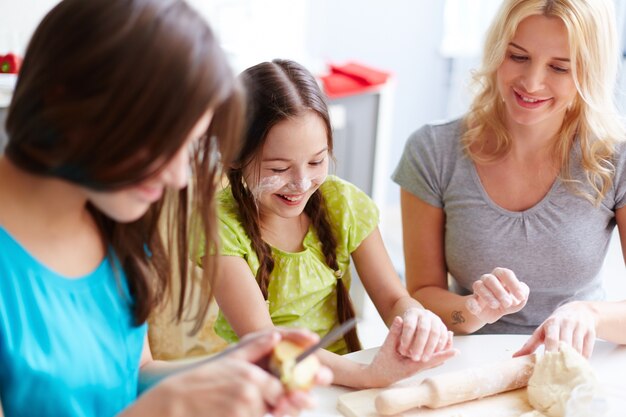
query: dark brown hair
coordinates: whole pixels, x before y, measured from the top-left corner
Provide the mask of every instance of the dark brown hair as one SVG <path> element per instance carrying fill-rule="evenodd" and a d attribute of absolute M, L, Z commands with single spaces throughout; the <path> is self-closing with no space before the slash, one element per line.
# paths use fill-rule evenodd
<path fill-rule="evenodd" d="M 29 44 L 7 117 L 6 127 L 9 138 L 6 153 L 13 163 L 34 174 L 56 177 L 94 189 L 115 190 L 141 182 L 162 169 L 183 145 L 198 120 L 211 108 L 214 113 L 211 125 L 192 153 L 193 189 L 169 193 L 172 204 L 155 203 L 143 217 L 129 224 L 120 224 L 102 214 L 93 206 L 89 207 L 101 229 L 104 241 L 119 261 L 128 279 L 136 322 L 142 323 L 167 294 L 176 275 L 181 281 L 177 318 L 181 319 L 188 291 L 188 255 L 195 246 L 195 233 L 190 233 L 189 214 L 192 209 L 202 214 L 200 220 L 209 247 L 216 246 L 215 217 L 213 198 L 219 172 L 218 155 L 226 164 L 236 151 L 243 114 L 243 100 L 236 81 L 212 32 L 203 19 L 182 0 L 64 0 L 47 15 L 36 30 Z M 196 319 L 195 332 L 201 326 L 210 298 L 210 278 L 215 271 L 215 264 L 205 265 L 200 287 L 205 301 L 192 316 Z M 164 208 L 168 210 L 167 246 L 157 227 Z"/>
<path fill-rule="evenodd" d="M 270 246 L 262 239 L 257 209 L 253 196 L 245 184 L 243 172 L 258 156 L 272 127 L 284 120 L 300 116 L 309 111 L 315 112 L 322 120 L 326 128 L 329 154 L 332 154 L 332 134 L 328 110 L 324 95 L 310 72 L 296 62 L 285 60 L 275 60 L 256 65 L 244 71 L 241 76 L 243 84 L 247 91 L 247 120 L 242 149 L 233 165 L 226 170 L 234 197 L 237 202 L 242 223 L 249 236 L 261 264 L 255 277 L 266 300 L 270 275 L 274 267 Z M 332 231 L 322 194 L 318 189 L 307 202 L 304 211 L 309 217 L 321 243 L 326 264 L 334 271 L 340 271 L 336 258 L 337 241 Z M 337 279 L 337 305 L 339 322 L 343 322 L 355 316 L 348 291 L 342 279 Z M 350 351 L 360 350 L 361 348 L 355 329 L 346 335 L 345 339 Z"/>

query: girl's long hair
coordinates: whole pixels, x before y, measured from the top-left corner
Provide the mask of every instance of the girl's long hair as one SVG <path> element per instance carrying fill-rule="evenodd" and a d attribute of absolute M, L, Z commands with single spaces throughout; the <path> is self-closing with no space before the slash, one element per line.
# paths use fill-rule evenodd
<path fill-rule="evenodd" d="M 176 276 L 182 281 L 177 316 L 182 317 L 189 290 L 188 257 L 197 233 L 190 233 L 189 214 L 192 209 L 202 214 L 200 222 L 210 247 L 216 246 L 215 212 L 213 198 L 220 167 L 218 156 L 227 164 L 236 149 L 243 120 L 243 99 L 233 75 L 214 35 L 203 19 L 182 0 L 64 0 L 47 14 L 30 41 L 9 110 L 6 125 L 9 140 L 6 150 L 7 157 L 21 168 L 38 175 L 54 177 L 97 190 L 114 191 L 139 183 L 161 170 L 183 145 L 198 120 L 211 108 L 214 112 L 211 125 L 192 153 L 193 186 L 169 195 L 173 203 L 167 217 L 171 219 L 166 238 L 161 237 L 157 226 L 164 205 L 163 200 L 153 205 L 143 217 L 129 224 L 122 224 L 110 219 L 93 206 L 88 206 L 101 230 L 103 241 L 120 263 L 128 279 L 136 322 L 141 324 L 164 299 Z M 195 332 L 200 328 L 210 301 L 210 278 L 215 270 L 215 265 L 207 265 L 199 286 L 203 295 L 197 311 L 190 315 L 196 319 Z"/>
<path fill-rule="evenodd" d="M 247 92 L 247 120 L 242 148 L 233 165 L 227 169 L 227 174 L 243 225 L 249 236 L 260 263 L 256 278 L 263 296 L 267 299 L 270 276 L 275 265 L 270 246 L 263 240 L 259 223 L 259 215 L 253 196 L 244 181 L 244 171 L 259 156 L 268 133 L 274 125 L 284 120 L 297 117 L 311 110 L 318 115 L 326 127 L 328 148 L 331 155 L 333 142 L 328 110 L 325 98 L 314 77 L 301 65 L 289 60 L 276 60 L 256 65 L 244 71 L 241 77 Z M 337 240 L 332 230 L 324 200 L 320 190 L 316 190 L 307 203 L 304 210 L 309 217 L 321 243 L 326 264 L 334 271 L 340 271 L 337 259 Z M 337 297 L 338 321 L 343 322 L 355 316 L 348 290 L 342 279 L 337 279 Z M 362 349 L 355 330 L 344 336 L 350 352 Z"/>

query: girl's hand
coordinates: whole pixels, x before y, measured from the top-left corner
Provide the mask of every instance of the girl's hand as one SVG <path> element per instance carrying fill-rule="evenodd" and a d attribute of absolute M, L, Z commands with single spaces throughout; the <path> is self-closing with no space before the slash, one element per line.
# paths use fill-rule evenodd
<path fill-rule="evenodd" d="M 403 330 L 403 319 L 398 316 L 394 320 L 392 324 L 388 335 L 380 349 L 374 358 L 371 364 L 364 367 L 365 378 L 369 387 L 385 387 L 392 383 L 410 376 L 420 371 L 441 365 L 445 361 L 456 355 L 458 351 L 450 347 L 436 352 L 427 360 L 423 360 L 416 361 L 398 352 L 398 348 Z"/>
<path fill-rule="evenodd" d="M 570 345 L 588 359 L 592 355 L 596 337 L 596 322 L 594 313 L 589 310 L 584 302 L 571 302 L 560 307 L 537 328 L 529 339 L 520 350 L 515 353 L 514 356 L 520 356 L 532 353 L 543 343 L 546 351 L 557 351 L 560 340 Z"/>
<path fill-rule="evenodd" d="M 528 299 L 529 293 L 529 287 L 524 283 L 518 280 L 513 271 L 505 268 L 496 267 L 490 274 L 486 274 L 473 283 L 473 295 L 468 297 L 465 304 L 468 311 L 486 323 L 493 323 L 501 318 L 502 316 L 520 311 L 525 305 Z"/>
<path fill-rule="evenodd" d="M 397 347 L 398 353 L 403 356 L 416 361 L 428 362 L 433 354 L 451 348 L 453 336 L 448 330 L 443 322 L 437 315 L 426 309 L 414 307 L 406 310 L 402 317 L 402 325 L 400 337 L 400 342 Z"/>

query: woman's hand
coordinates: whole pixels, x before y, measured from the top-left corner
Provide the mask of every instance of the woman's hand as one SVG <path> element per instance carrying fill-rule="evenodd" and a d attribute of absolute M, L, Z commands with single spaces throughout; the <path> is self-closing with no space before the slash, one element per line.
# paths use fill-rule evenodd
<path fill-rule="evenodd" d="M 271 412 L 273 416 L 297 415 L 302 409 L 311 408 L 315 405 L 311 396 L 304 392 L 287 392 L 280 381 L 268 372 L 254 364 L 271 354 L 275 345 L 283 338 L 305 345 L 309 345 L 317 341 L 317 336 L 307 331 L 279 329 L 252 334 L 245 337 L 253 340 L 226 357 L 168 377 L 141 396 L 137 402 L 121 415 L 126 416 L 142 415 L 195 416 L 262 416 Z M 332 374 L 328 368 L 322 367 L 315 383 L 327 385 L 332 381 Z"/>
<path fill-rule="evenodd" d="M 403 328 L 404 320 L 400 317 L 396 317 L 392 323 L 390 330 L 383 344 L 371 363 L 364 367 L 364 376 L 367 380 L 367 387 L 385 387 L 397 381 L 408 377 L 420 371 L 441 365 L 444 362 L 457 354 L 457 350 L 451 348 L 452 333 L 448 333 L 448 344 L 442 349 L 437 350 L 427 361 L 423 354 L 420 360 L 414 360 L 403 354 L 399 353 L 399 347 L 404 329 Z"/>
<path fill-rule="evenodd" d="M 586 306 L 585 302 L 576 301 L 566 304 L 560 307 L 537 328 L 529 339 L 520 350 L 515 353 L 514 356 L 520 356 L 532 353 L 543 343 L 546 351 L 557 351 L 560 340 L 570 345 L 585 357 L 589 358 L 593 352 L 596 336 L 596 318 L 592 311 Z"/>
<path fill-rule="evenodd" d="M 468 297 L 465 304 L 468 311 L 486 323 L 493 323 L 501 318 L 502 316 L 520 311 L 525 305 L 528 299 L 529 293 L 529 287 L 524 283 L 518 280 L 513 271 L 505 268 L 496 267 L 490 274 L 486 274 L 473 283 L 473 295 Z"/>
<path fill-rule="evenodd" d="M 415 361 L 419 361 L 428 362 L 434 353 L 451 348 L 453 335 L 448 330 L 442 320 L 435 314 L 428 310 L 421 308 L 414 307 L 406 310 L 402 316 L 402 325 L 400 337 L 400 341 L 397 348 L 399 354 Z"/>

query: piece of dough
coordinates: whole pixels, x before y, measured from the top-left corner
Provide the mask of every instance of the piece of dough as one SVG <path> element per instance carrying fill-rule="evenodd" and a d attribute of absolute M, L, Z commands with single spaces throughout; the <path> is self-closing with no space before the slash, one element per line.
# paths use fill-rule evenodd
<path fill-rule="evenodd" d="M 561 342 L 558 352 L 547 352 L 537 361 L 533 374 L 529 380 L 528 391 L 528 399 L 533 408 L 549 417 L 582 416 L 600 416 L 598 406 L 601 395 L 599 382 L 591 366 L 587 360 L 569 345 Z"/>

